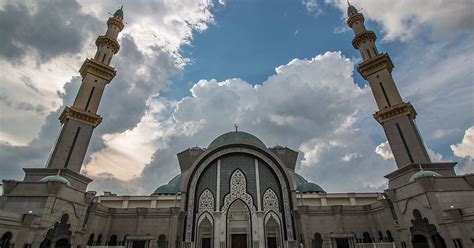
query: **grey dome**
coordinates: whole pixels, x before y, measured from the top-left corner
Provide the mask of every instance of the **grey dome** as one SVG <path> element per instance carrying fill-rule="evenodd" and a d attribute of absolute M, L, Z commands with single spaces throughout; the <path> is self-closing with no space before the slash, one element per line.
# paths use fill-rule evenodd
<path fill-rule="evenodd" d="M 113 16 L 120 19 L 123 19 L 124 14 L 123 11 L 123 6 L 122 4 L 121 8 L 116 11 Z"/>
<path fill-rule="evenodd" d="M 295 179 L 297 187 L 297 191 L 301 192 L 302 193 L 326 193 L 319 185 L 311 182 L 308 182 L 305 178 L 298 174 L 294 172 L 293 172 L 295 176 Z"/>
<path fill-rule="evenodd" d="M 413 182 L 419 178 L 426 177 L 438 177 L 442 175 L 439 173 L 427 170 L 420 170 L 410 177 L 409 181 L 410 183 Z"/>
<path fill-rule="evenodd" d="M 208 149 L 211 149 L 225 144 L 242 142 L 249 143 L 258 147 L 262 148 L 266 148 L 266 145 L 259 139 L 255 136 L 246 132 L 238 131 L 234 132 L 229 132 L 221 135 L 215 139 L 209 144 Z"/>
<path fill-rule="evenodd" d="M 51 176 L 47 176 L 41 179 L 40 182 L 60 182 L 67 185 L 67 186 L 71 186 L 70 182 L 65 178 L 59 175 L 49 175 Z"/>
<path fill-rule="evenodd" d="M 180 192 L 181 178 L 181 174 L 180 174 L 176 176 L 171 180 L 170 180 L 168 184 L 162 185 L 155 190 L 152 194 L 153 195 L 175 195 L 179 193 Z"/>
<path fill-rule="evenodd" d="M 357 9 L 351 4 L 349 4 L 347 11 L 348 16 L 350 16 L 358 13 Z"/>

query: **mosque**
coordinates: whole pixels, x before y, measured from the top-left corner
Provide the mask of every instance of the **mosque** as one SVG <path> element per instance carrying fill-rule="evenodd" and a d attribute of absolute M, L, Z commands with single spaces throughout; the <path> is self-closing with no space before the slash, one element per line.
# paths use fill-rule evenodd
<path fill-rule="evenodd" d="M 45 168 L 24 168 L 25 176 L 23 180 L 3 180 L 0 196 L 0 248 L 90 247 L 105 246 L 136 248 L 331 248 L 468 248 L 474 246 L 474 174 L 456 175 L 454 171 L 455 162 L 432 163 L 414 121 L 417 113 L 412 105 L 402 99 L 391 74 L 394 66 L 388 54 L 379 52 L 375 43 L 377 34 L 365 28 L 363 14 L 349 4 L 347 24 L 354 32 L 353 47 L 359 50 L 364 61 L 358 65 L 358 71 L 369 83 L 378 107 L 373 116 L 384 129 L 396 162 L 396 168 L 386 176 L 389 183 L 385 192 L 367 193 L 330 193 L 295 172 L 298 152 L 283 146 L 267 147 L 257 136 L 237 130 L 216 137 L 206 148 L 195 147 L 179 152 L 177 158 L 181 173 L 148 195 L 131 196 L 106 193 L 102 196 L 86 189 L 91 180 L 80 172 L 93 131 L 103 120 L 97 111 L 104 89 L 117 73 L 110 63 L 121 47 L 116 39 L 124 27 L 122 8 L 107 20 L 107 32 L 96 39 L 97 51 L 94 57 L 85 61 L 79 71 L 83 80 L 73 105 L 65 108 L 59 118 L 62 125 L 61 131 Z"/>

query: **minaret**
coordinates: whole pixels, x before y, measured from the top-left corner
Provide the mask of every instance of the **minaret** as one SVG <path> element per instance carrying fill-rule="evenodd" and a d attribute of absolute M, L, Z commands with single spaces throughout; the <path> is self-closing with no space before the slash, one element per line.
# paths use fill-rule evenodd
<path fill-rule="evenodd" d="M 68 169 L 79 174 L 94 128 L 101 124 L 102 118 L 97 112 L 105 86 L 113 79 L 116 74 L 116 70 L 110 66 L 113 55 L 119 51 L 120 46 L 117 41 L 117 37 L 124 27 L 122 5 L 107 22 L 107 29 L 106 34 L 98 37 L 96 41 L 97 51 L 93 59 L 86 59 L 79 71 L 82 77 L 82 83 L 78 93 L 72 106 L 65 108 L 59 119 L 62 125 L 60 133 L 47 164 L 47 168 L 52 169 Z"/>
<path fill-rule="evenodd" d="M 352 42 L 354 48 L 360 51 L 363 61 L 358 67 L 358 71 L 364 79 L 368 80 L 379 110 L 374 114 L 374 118 L 382 125 L 389 143 L 398 168 L 401 168 L 409 164 L 422 164 L 431 163 L 430 158 L 424 145 L 419 132 L 414 121 L 417 113 L 410 103 L 402 100 L 391 74 L 394 65 L 387 53 L 379 53 L 375 45 L 376 37 L 375 33 L 366 29 L 364 23 L 364 17 L 353 5 L 349 4 L 347 24 L 354 31 L 355 36 Z"/>

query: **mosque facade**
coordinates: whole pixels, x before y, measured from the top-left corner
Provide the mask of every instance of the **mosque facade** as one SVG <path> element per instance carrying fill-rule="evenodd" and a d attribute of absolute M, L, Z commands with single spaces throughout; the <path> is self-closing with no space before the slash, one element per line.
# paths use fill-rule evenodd
<path fill-rule="evenodd" d="M 384 192 L 366 193 L 330 193 L 295 172 L 298 152 L 288 147 L 268 147 L 254 135 L 237 130 L 217 136 L 206 148 L 194 147 L 178 153 L 177 158 L 181 173 L 149 195 L 134 196 L 113 194 L 109 192 L 99 195 L 86 189 L 92 180 L 79 173 L 94 129 L 103 120 L 97 112 L 103 92 L 117 72 L 111 65 L 112 58 L 120 49 L 117 37 L 124 27 L 122 8 L 107 20 L 107 32 L 96 39 L 97 51 L 94 57 L 85 61 L 80 70 L 83 81 L 73 105 L 65 108 L 59 119 L 62 124 L 61 131 L 45 168 L 24 168 L 25 176 L 22 181 L 4 180 L 0 189 L 0 248 L 90 247 L 105 246 L 136 248 L 290 248 L 302 247 L 323 248 L 465 248 L 474 247 L 474 174 L 456 175 L 454 171 L 455 162 L 432 163 L 414 121 L 416 114 L 414 107 L 400 96 L 391 74 L 394 66 L 388 54 L 377 51 L 375 33 L 365 29 L 363 14 L 349 4 L 347 24 L 354 32 L 353 47 L 360 51 L 363 61 L 358 67 L 359 72 L 369 83 L 378 107 L 374 116 L 384 130 L 394 156 L 397 168 L 387 175 L 388 187 Z"/>

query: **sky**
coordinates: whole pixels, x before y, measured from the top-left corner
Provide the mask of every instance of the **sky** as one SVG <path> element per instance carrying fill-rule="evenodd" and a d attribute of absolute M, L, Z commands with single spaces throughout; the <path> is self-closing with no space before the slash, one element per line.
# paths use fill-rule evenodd
<path fill-rule="evenodd" d="M 358 75 L 356 68 L 361 61 L 359 54 L 352 46 L 353 32 L 345 24 L 347 4 L 346 0 L 238 0 L 68 1 L 47 0 L 35 1 L 0 1 L 0 178 L 22 180 L 24 168 L 44 168 L 60 127 L 58 118 L 64 107 L 72 104 L 81 82 L 78 70 L 85 59 L 95 54 L 95 38 L 105 32 L 107 19 L 123 2 L 126 25 L 119 37 L 121 49 L 111 62 L 118 74 L 106 88 L 98 112 L 104 119 L 94 132 L 84 163 L 82 173 L 93 179 L 88 190 L 109 191 L 120 194 L 147 195 L 179 173 L 176 154 L 190 147 L 206 147 L 216 136 L 234 129 L 234 124 L 239 123 L 239 129 L 256 135 L 269 147 L 277 145 L 287 146 L 299 152 L 296 171 L 330 192 L 381 192 L 388 185 L 383 176 L 397 169 L 382 129 L 372 117 L 377 108 L 367 82 Z M 433 161 L 457 161 L 456 173 L 474 173 L 474 29 L 474 3 L 469 0 L 352 0 L 353 4 L 364 14 L 366 27 L 376 33 L 378 50 L 389 53 L 395 65 L 393 76 L 403 99 L 412 103 L 418 113 L 416 122 Z"/>

